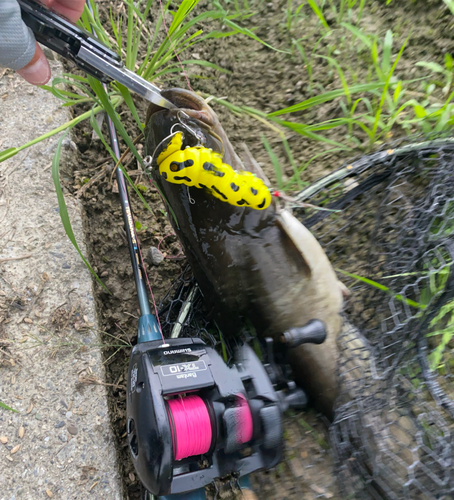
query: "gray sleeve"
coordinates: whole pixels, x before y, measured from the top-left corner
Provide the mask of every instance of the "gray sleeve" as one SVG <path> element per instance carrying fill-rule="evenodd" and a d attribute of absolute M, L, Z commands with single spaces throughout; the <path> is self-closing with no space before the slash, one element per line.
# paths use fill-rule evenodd
<path fill-rule="evenodd" d="M 20 69 L 27 65 L 31 60 L 35 52 L 35 39 L 33 33 L 25 24 L 22 20 L 20 7 L 16 0 L 0 0 L 0 66 L 7 67 L 16 70 Z"/>

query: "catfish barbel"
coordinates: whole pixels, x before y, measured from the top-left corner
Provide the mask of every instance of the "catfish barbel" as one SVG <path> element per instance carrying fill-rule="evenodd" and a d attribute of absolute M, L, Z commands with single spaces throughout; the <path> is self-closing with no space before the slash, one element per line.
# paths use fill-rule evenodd
<path fill-rule="evenodd" d="M 177 221 L 171 215 L 170 220 L 184 250 L 207 305 L 213 310 L 224 334 L 238 336 L 246 321 L 253 326 L 260 337 L 271 336 L 275 338 L 291 328 L 303 326 L 313 319 L 323 320 L 327 328 L 327 340 L 321 345 L 306 344 L 292 350 L 291 363 L 295 379 L 307 392 L 316 408 L 331 416 L 334 401 L 338 393 L 337 368 L 338 352 L 336 338 L 341 328 L 343 298 L 341 286 L 325 253 L 313 235 L 288 211 L 279 208 L 264 184 L 265 179 L 254 164 L 244 165 L 235 152 L 215 113 L 204 100 L 192 92 L 180 89 L 162 91 L 163 96 L 180 109 L 169 110 L 150 105 L 145 132 L 145 152 L 152 157 L 152 176 L 170 206 Z M 169 162 L 165 158 L 178 158 Z"/>

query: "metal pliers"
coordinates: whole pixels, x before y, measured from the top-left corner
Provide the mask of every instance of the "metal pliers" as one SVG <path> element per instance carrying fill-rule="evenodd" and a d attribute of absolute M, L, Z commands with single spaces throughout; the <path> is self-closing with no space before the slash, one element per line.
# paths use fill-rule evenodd
<path fill-rule="evenodd" d="M 149 101 L 161 107 L 175 110 L 176 106 L 162 96 L 159 88 L 126 68 L 118 55 L 86 31 L 34 0 L 17 0 L 21 7 L 23 21 L 33 32 L 37 41 L 74 63 L 80 69 L 104 83 L 109 83 L 115 80 L 122 84 L 130 90 L 140 95 Z"/>

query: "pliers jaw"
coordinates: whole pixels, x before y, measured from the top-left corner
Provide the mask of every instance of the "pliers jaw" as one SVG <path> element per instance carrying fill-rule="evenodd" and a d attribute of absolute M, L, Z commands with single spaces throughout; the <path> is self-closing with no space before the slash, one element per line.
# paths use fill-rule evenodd
<path fill-rule="evenodd" d="M 53 11 L 33 0 L 18 0 L 21 8 L 23 21 L 34 32 L 36 40 L 68 60 L 75 63 L 78 68 L 104 83 L 109 83 L 115 80 L 137 93 L 149 101 L 163 108 L 176 109 L 175 105 L 163 97 L 159 88 L 126 68 L 118 55 L 89 33 Z"/>

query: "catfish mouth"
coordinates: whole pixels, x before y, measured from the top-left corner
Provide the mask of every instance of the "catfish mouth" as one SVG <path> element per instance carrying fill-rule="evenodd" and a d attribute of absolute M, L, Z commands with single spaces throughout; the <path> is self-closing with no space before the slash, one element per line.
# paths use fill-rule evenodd
<path fill-rule="evenodd" d="M 171 133 L 172 125 L 178 124 L 185 133 L 185 143 L 183 147 L 201 145 L 222 155 L 224 162 L 238 170 L 244 170 L 244 166 L 234 150 L 214 111 L 210 108 L 203 98 L 191 91 L 177 88 L 162 91 L 161 95 L 177 106 L 178 109 L 167 110 L 150 103 L 147 115 L 146 123 L 152 126 L 154 130 L 154 142 L 157 144 L 166 137 Z"/>
<path fill-rule="evenodd" d="M 161 91 L 161 95 L 178 107 L 180 111 L 181 111 L 191 118 L 204 124 L 210 128 L 210 129 L 216 125 L 215 115 L 203 99 L 194 93 L 183 89 L 170 89 Z M 151 104 L 148 110 L 147 117 L 147 122 L 154 114 L 163 110 L 161 107 Z"/>
<path fill-rule="evenodd" d="M 181 89 L 171 89 L 162 92 L 162 95 L 174 104 L 190 117 L 205 124 L 206 125 L 211 128 L 215 126 L 214 114 L 203 99 L 196 94 L 192 92 Z"/>

